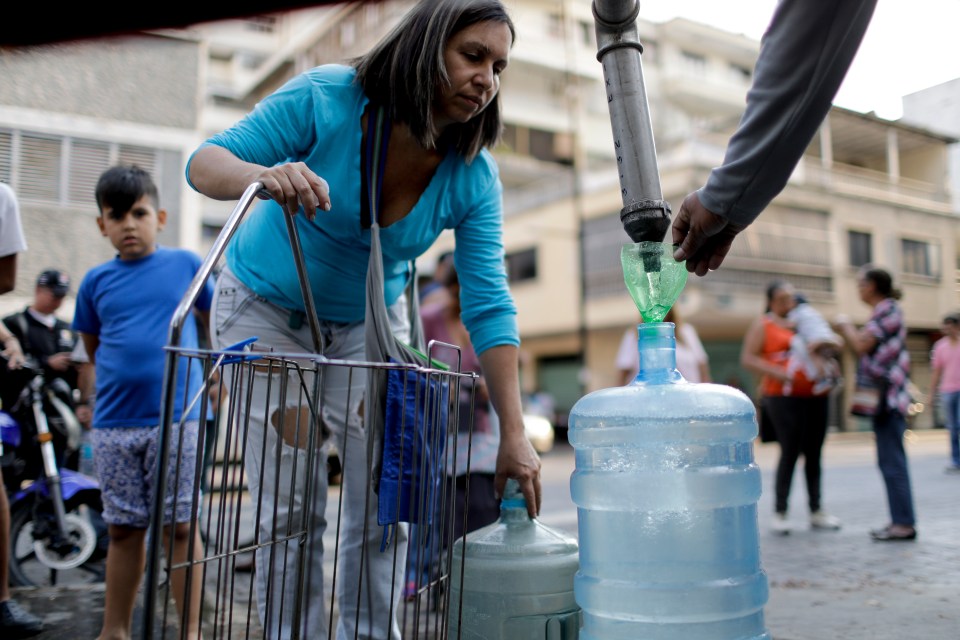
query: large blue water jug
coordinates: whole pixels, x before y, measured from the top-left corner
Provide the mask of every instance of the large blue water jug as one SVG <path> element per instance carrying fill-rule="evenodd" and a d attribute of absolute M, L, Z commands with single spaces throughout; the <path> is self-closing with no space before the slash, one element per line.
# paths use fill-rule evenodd
<path fill-rule="evenodd" d="M 763 609 L 768 597 L 767 580 L 760 563 L 757 509 L 762 477 L 753 456 L 753 442 L 758 430 L 754 405 L 744 393 L 725 385 L 688 383 L 677 370 L 673 323 L 652 323 L 639 325 L 640 370 L 635 380 L 627 386 L 592 392 L 579 400 L 570 413 L 568 437 L 576 452 L 576 468 L 571 479 L 571 493 L 578 510 L 580 565 L 575 580 L 575 598 L 583 613 L 582 640 L 770 640 L 764 626 Z"/>
<path fill-rule="evenodd" d="M 573 581 L 578 565 L 578 544 L 573 537 L 529 517 L 524 498 L 515 479 L 509 479 L 501 503 L 501 515 L 497 522 L 470 533 L 454 542 L 450 575 L 449 638 L 464 640 L 577 640 L 580 624 L 580 612 L 573 595 Z"/>

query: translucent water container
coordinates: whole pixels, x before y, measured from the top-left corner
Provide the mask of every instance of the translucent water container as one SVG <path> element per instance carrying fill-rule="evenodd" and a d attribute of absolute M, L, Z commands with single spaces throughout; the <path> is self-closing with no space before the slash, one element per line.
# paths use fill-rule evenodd
<path fill-rule="evenodd" d="M 635 380 L 627 386 L 596 391 L 580 399 L 570 412 L 568 438 L 575 449 L 576 467 L 571 479 L 571 495 L 578 508 L 580 564 L 575 580 L 575 598 L 583 613 L 582 640 L 770 640 L 764 626 L 763 609 L 768 597 L 767 580 L 760 563 L 757 506 L 761 491 L 761 473 L 754 460 L 753 442 L 758 430 L 754 405 L 745 394 L 727 385 L 687 383 L 677 370 L 673 323 L 647 323 L 639 325 L 640 370 Z"/>
<path fill-rule="evenodd" d="M 449 638 L 467 640 L 577 640 L 580 624 L 580 613 L 573 594 L 573 581 L 578 565 L 578 543 L 572 536 L 546 526 L 528 515 L 525 501 L 516 481 L 511 479 L 507 484 L 501 504 L 501 515 L 497 522 L 468 534 L 454 543 L 450 576 Z"/>

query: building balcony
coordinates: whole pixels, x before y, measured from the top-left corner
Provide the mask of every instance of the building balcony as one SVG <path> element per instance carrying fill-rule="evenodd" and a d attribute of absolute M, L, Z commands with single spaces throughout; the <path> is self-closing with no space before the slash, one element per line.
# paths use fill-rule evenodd
<path fill-rule="evenodd" d="M 937 184 L 901 176 L 892 175 L 887 172 L 836 162 L 825 167 L 820 159 L 808 156 L 797 166 L 790 183 L 828 190 L 834 193 L 858 198 L 877 199 L 906 206 L 920 206 L 945 213 L 951 212 L 951 194 L 946 183 Z"/>
<path fill-rule="evenodd" d="M 702 114 L 714 117 L 729 117 L 742 115 L 744 105 L 744 97 L 749 86 L 749 79 L 737 81 L 732 80 L 727 76 L 717 76 L 699 73 L 692 70 L 669 71 L 671 73 L 660 73 L 657 78 L 657 82 L 661 97 L 692 114 Z"/>

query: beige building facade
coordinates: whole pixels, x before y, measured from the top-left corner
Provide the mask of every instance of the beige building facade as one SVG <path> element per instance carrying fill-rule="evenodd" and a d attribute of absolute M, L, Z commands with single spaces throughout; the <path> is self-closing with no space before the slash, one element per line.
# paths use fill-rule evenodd
<path fill-rule="evenodd" d="M 0 89 L 0 180 L 11 182 L 21 194 L 31 250 L 23 264 L 16 297 L 0 301 L 9 306 L 30 295 L 33 272 L 61 261 L 77 277 L 110 253 L 93 227 L 92 181 L 108 163 L 131 157 L 150 164 L 162 184 L 163 199 L 180 223 L 160 240 L 206 252 L 233 206 L 193 194 L 182 177 L 189 152 L 210 134 L 229 126 L 294 74 L 318 64 L 348 61 L 386 32 L 413 2 L 391 0 L 380 3 L 349 3 L 215 23 L 126 39 L 0 54 L 0 69 L 19 83 Z M 555 395 L 562 425 L 567 410 L 583 393 L 617 384 L 614 356 L 623 334 L 639 317 L 624 287 L 619 248 L 629 241 L 619 222 L 621 202 L 601 66 L 598 62 L 589 0 L 506 0 L 519 33 L 502 86 L 505 137 L 496 154 L 505 188 L 505 258 L 520 316 L 524 390 L 544 389 Z M 903 292 L 917 387 L 927 392 L 928 352 L 943 314 L 957 309 L 957 212 L 947 178 L 949 137 L 925 128 L 834 108 L 781 195 L 737 241 L 723 268 L 703 278 L 691 276 L 678 304 L 685 318 L 695 324 L 710 356 L 713 379 L 754 392 L 755 380 L 738 366 L 740 343 L 750 321 L 763 310 L 764 287 L 775 278 L 790 279 L 828 318 L 843 312 L 862 322 L 870 311 L 857 299 L 854 278 L 857 267 L 870 261 L 891 270 Z M 703 184 L 711 168 L 721 163 L 725 145 L 741 114 L 759 42 L 681 18 L 665 23 L 644 22 L 641 8 L 640 32 L 646 88 L 656 139 L 664 197 L 677 209 L 684 195 Z M 28 178 L 26 150 L 34 137 L 54 139 L 59 152 L 43 158 L 38 178 Z M 428 271 L 434 255 L 453 246 L 452 234 L 443 236 L 420 267 Z M 836 428 L 861 428 L 845 418 L 841 394 L 834 414 Z M 917 426 L 931 426 L 934 412 L 925 411 Z M 31 195 L 34 182 L 56 197 Z M 45 90 L 34 96 L 30 81 L 40 81 Z"/>

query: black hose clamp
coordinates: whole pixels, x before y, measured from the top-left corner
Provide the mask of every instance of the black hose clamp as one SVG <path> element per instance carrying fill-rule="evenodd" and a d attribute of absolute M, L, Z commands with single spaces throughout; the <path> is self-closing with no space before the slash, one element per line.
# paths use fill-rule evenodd
<path fill-rule="evenodd" d="M 609 22 L 598 14 L 595 0 L 591 4 L 592 13 L 596 24 L 608 32 L 613 41 L 598 47 L 597 60 L 602 62 L 602 59 L 609 51 L 621 48 L 635 48 L 641 55 L 643 52 L 643 47 L 639 40 L 625 40 L 623 36 L 631 25 L 635 24 L 637 18 L 639 14 L 640 6 L 639 1 L 635 2 L 633 9 L 628 17 L 622 21 L 618 23 Z"/>

